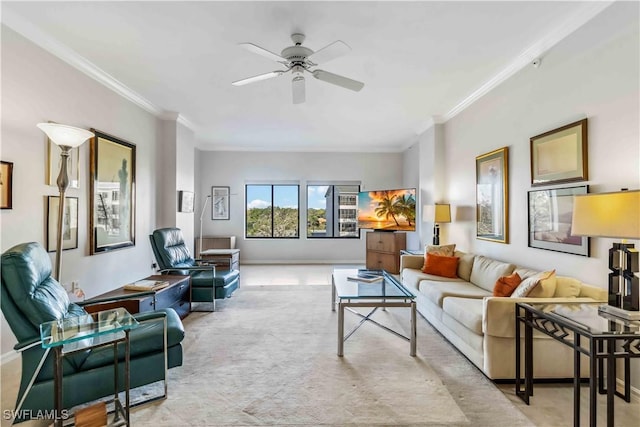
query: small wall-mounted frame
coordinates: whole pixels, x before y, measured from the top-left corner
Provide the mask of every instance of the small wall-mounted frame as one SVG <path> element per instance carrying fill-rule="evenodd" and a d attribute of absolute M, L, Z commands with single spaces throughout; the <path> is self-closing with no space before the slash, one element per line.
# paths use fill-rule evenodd
<path fill-rule="evenodd" d="M 63 222 L 63 230 L 62 249 L 65 250 L 78 248 L 78 197 L 65 197 L 64 215 Z M 60 196 L 47 196 L 47 251 L 52 252 L 56 251 L 57 237 L 57 230 Z"/>
<path fill-rule="evenodd" d="M 90 210 L 89 214 L 90 224 L 90 251 L 91 255 L 135 245 L 135 185 L 136 145 L 93 129 L 90 130 L 96 135 L 91 139 L 90 154 Z"/>
<path fill-rule="evenodd" d="M 46 184 L 52 186 L 57 186 L 57 180 L 61 167 L 61 151 L 60 147 L 47 138 L 47 152 L 48 156 L 47 167 L 47 180 Z M 69 184 L 68 188 L 79 189 L 79 147 L 70 149 L 67 166 L 67 172 L 69 180 Z"/>
<path fill-rule="evenodd" d="M 0 161 L 0 209 L 12 209 L 12 205 L 13 163 L 10 162 Z"/>
<path fill-rule="evenodd" d="M 178 191 L 178 211 L 185 213 L 193 213 L 194 205 L 194 193 L 190 191 Z"/>
<path fill-rule="evenodd" d="M 509 223 L 508 216 L 508 147 L 504 147 L 476 157 L 476 201 L 477 235 L 478 239 L 504 243 L 508 243 L 508 227 Z"/>
<path fill-rule="evenodd" d="M 536 186 L 570 182 L 583 181 L 588 179 L 587 118 L 530 138 L 531 184 Z"/>
<path fill-rule="evenodd" d="M 528 229 L 528 247 L 550 250 L 589 257 L 589 237 L 583 236 L 571 236 L 574 196 L 588 193 L 588 185 L 581 186 L 528 191 L 528 210 L 529 214 Z"/>
<path fill-rule="evenodd" d="M 212 220 L 230 220 L 229 203 L 230 187 L 226 186 L 218 187 L 213 185 L 212 190 Z"/>

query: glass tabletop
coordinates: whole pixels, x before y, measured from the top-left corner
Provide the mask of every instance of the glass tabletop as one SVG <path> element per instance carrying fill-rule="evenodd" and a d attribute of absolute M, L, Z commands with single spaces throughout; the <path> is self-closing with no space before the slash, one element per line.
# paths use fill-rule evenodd
<path fill-rule="evenodd" d="M 634 320 L 627 320 L 609 313 L 603 312 L 598 309 L 603 303 L 563 303 L 561 304 L 527 304 L 531 307 L 542 312 L 555 317 L 562 321 L 568 322 L 586 331 L 592 335 L 616 335 L 627 334 L 640 336 L 640 321 Z"/>
<path fill-rule="evenodd" d="M 383 270 L 376 271 L 374 274 L 382 275 L 382 280 L 368 282 L 355 280 L 362 271 L 354 269 L 335 269 L 333 272 L 333 280 L 336 290 L 336 295 L 341 299 L 378 299 L 382 298 L 389 299 L 414 299 L 415 295 L 403 286 L 394 276 Z"/>
<path fill-rule="evenodd" d="M 116 308 L 85 315 L 70 317 L 54 321 L 42 323 L 39 328 L 43 347 L 47 348 L 51 347 L 64 346 L 64 352 L 75 351 L 79 349 L 108 343 L 120 339 L 124 336 L 124 331 L 134 328 L 138 325 L 138 321 L 124 308 Z M 78 343 L 70 347 L 71 343 Z"/>

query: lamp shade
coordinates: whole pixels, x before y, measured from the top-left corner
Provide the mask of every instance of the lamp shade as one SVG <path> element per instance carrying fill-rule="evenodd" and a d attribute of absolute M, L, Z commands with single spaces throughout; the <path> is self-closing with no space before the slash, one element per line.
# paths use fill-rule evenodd
<path fill-rule="evenodd" d="M 424 210 L 423 220 L 425 221 L 437 223 L 447 223 L 451 222 L 450 205 L 448 204 L 437 204 L 433 205 L 425 205 Z"/>
<path fill-rule="evenodd" d="M 576 195 L 574 199 L 571 235 L 581 236 L 602 237 L 630 239 L 640 239 L 640 190 L 607 193 Z"/>
<path fill-rule="evenodd" d="M 49 138 L 52 142 L 59 146 L 65 146 L 73 148 L 80 146 L 88 139 L 94 136 L 94 133 L 87 130 L 75 127 L 53 123 L 38 123 L 37 127 L 41 129 Z"/>

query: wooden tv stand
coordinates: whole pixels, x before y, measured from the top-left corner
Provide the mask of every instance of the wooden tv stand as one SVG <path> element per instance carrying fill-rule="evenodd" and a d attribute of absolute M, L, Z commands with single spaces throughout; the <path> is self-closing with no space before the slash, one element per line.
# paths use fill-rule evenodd
<path fill-rule="evenodd" d="M 400 270 L 400 251 L 406 249 L 406 233 L 396 232 L 388 232 L 375 231 L 366 233 L 366 267 L 369 269 L 383 269 L 393 274 L 398 274 Z"/>

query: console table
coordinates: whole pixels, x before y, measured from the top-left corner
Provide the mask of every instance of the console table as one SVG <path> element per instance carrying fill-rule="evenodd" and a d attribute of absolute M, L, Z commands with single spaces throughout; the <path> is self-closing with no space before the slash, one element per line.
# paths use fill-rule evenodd
<path fill-rule="evenodd" d="M 166 287 L 156 291 L 134 291 L 126 290 L 121 287 L 87 300 L 87 305 L 83 306 L 89 313 L 119 307 L 123 307 L 133 314 L 143 312 L 153 311 L 164 308 L 173 308 L 183 320 L 191 311 L 191 291 L 190 276 L 172 275 L 152 275 L 143 280 L 165 281 L 170 284 Z"/>
<path fill-rule="evenodd" d="M 515 380 L 516 394 L 528 405 L 533 394 L 533 329 L 539 331 L 574 349 L 574 426 L 580 426 L 580 355 L 584 353 L 589 359 L 590 376 L 589 381 L 589 425 L 593 427 L 597 426 L 597 393 L 606 394 L 607 427 L 614 427 L 614 399 L 616 395 L 629 402 L 631 397 L 630 388 L 630 358 L 640 358 L 640 321 L 629 321 L 598 310 L 599 303 L 528 304 L 516 302 L 515 323 L 515 339 L 517 344 L 515 354 Z M 624 364 L 624 394 L 616 391 L 616 359 L 622 359 Z M 524 380 L 521 376 L 521 325 L 524 325 Z M 603 379 L 606 372 L 606 387 Z"/>

